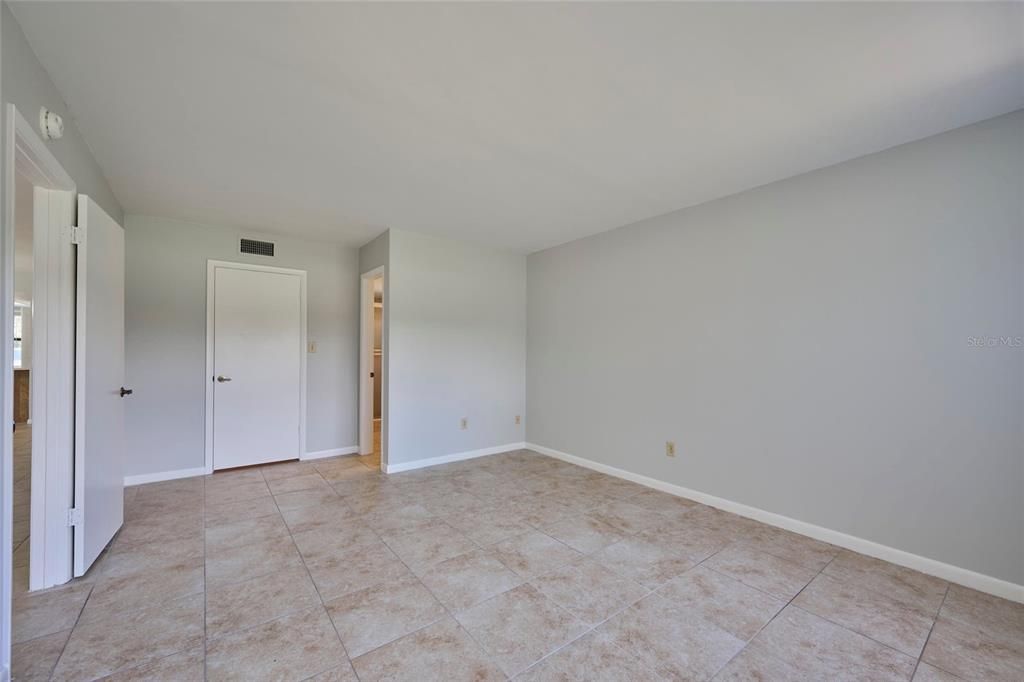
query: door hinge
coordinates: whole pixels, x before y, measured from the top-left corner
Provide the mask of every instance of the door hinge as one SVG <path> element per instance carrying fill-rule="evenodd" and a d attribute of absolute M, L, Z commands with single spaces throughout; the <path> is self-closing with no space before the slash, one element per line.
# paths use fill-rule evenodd
<path fill-rule="evenodd" d="M 81 244 L 84 238 L 85 234 L 83 228 L 76 226 L 72 226 L 70 229 L 71 239 L 71 243 L 76 245 Z"/>
<path fill-rule="evenodd" d="M 70 527 L 80 526 L 82 523 L 82 513 L 80 509 L 74 508 L 70 508 L 68 511 L 68 521 L 67 525 Z"/>

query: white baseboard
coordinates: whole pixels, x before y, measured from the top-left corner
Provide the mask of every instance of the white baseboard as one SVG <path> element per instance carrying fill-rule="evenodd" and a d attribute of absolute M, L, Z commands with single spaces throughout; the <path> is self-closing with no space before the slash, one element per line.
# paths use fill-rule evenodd
<path fill-rule="evenodd" d="M 875 542 L 750 506 L 589 460 L 533 443 L 525 443 L 526 448 L 548 456 L 698 502 L 860 553 L 928 574 L 961 585 L 1003 598 L 1024 603 L 1024 586 L 884 545 Z"/>
<path fill-rule="evenodd" d="M 390 474 L 459 461 L 497 454 L 514 450 L 526 448 L 526 443 L 518 442 L 481 449 L 445 455 L 406 462 L 387 465 L 386 473 Z"/>
<path fill-rule="evenodd" d="M 205 475 L 213 473 L 205 467 L 193 468 L 129 476 L 124 477 L 124 483 L 125 487 L 151 483 Z M 309 460 L 344 455 L 354 454 L 358 452 L 358 446 L 348 446 L 346 447 L 312 452 L 308 452 L 300 460 Z"/>
<path fill-rule="evenodd" d="M 337 456 L 357 454 L 360 448 L 356 445 L 326 450 L 307 452 L 304 456 L 299 459 L 304 460 L 311 460 Z"/>
<path fill-rule="evenodd" d="M 198 476 L 202 476 L 211 473 L 204 467 L 193 468 L 129 476 L 124 477 L 124 486 L 132 486 L 191 477 Z"/>

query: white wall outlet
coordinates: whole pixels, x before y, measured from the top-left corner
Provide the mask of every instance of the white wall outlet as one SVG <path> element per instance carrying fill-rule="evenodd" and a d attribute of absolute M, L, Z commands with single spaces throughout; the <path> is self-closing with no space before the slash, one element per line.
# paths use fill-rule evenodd
<path fill-rule="evenodd" d="M 467 430 L 468 428 L 468 418 L 464 417 L 462 417 L 460 421 L 460 429 L 463 430 Z"/>
<path fill-rule="evenodd" d="M 317 352 L 317 342 L 313 341 L 309 341 L 311 342 L 308 342 L 308 353 L 312 354 Z"/>
<path fill-rule="evenodd" d="M 671 457 L 676 457 L 676 445 L 674 441 L 667 441 L 665 445 L 665 452 L 666 456 Z"/>
<path fill-rule="evenodd" d="M 520 425 L 521 423 L 521 417 L 520 415 L 516 415 L 514 419 L 514 421 L 516 425 Z"/>

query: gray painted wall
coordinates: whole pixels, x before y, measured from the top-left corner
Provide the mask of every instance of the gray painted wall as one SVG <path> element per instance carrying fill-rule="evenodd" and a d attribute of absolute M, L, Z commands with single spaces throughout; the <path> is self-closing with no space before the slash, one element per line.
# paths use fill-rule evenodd
<path fill-rule="evenodd" d="M 271 236 L 277 245 L 274 259 L 239 254 L 238 238 L 254 234 L 243 230 L 131 215 L 126 218 L 126 379 L 135 390 L 126 412 L 129 457 L 126 476 L 201 467 L 204 463 L 207 259 L 259 263 L 307 270 L 308 339 L 318 343 L 318 352 L 307 356 L 307 450 L 312 452 L 356 445 L 358 346 L 358 251 L 334 244 Z"/>
<path fill-rule="evenodd" d="M 375 239 L 359 248 L 359 269 L 360 273 L 364 273 L 378 267 L 386 265 L 388 261 L 389 249 L 389 231 L 385 231 Z"/>
<path fill-rule="evenodd" d="M 2 74 L 4 111 L 7 103 L 13 103 L 38 132 L 39 109 L 44 106 L 63 117 L 65 127 L 62 139 L 47 142 L 47 146 L 75 182 L 79 192 L 90 196 L 119 223 L 123 224 L 122 208 L 112 192 L 107 181 L 78 130 L 60 94 L 34 53 L 6 3 L 0 3 L 2 15 Z"/>
<path fill-rule="evenodd" d="M 528 258 L 528 438 L 531 442 L 1015 582 L 1024 584 L 1024 347 L 976 347 L 976 337 L 1024 336 L 1024 112 L 1018 112 L 538 253 Z M 677 458 L 663 455 L 666 440 L 677 441 Z"/>
<path fill-rule="evenodd" d="M 472 246 L 461 242 L 393 229 L 389 231 L 389 260 L 385 293 L 386 352 L 388 356 L 386 405 L 388 436 L 388 465 L 524 441 L 523 425 L 514 425 L 515 415 L 525 415 L 525 333 L 526 257 Z M 460 430 L 460 418 L 468 417 L 469 429 Z"/>

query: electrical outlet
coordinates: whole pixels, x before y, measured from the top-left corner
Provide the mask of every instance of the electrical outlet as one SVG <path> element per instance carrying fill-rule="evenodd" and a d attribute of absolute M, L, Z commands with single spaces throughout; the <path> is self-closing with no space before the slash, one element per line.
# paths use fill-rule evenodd
<path fill-rule="evenodd" d="M 665 445 L 665 452 L 666 456 L 671 457 L 676 457 L 676 446 L 674 441 L 667 441 Z"/>
<path fill-rule="evenodd" d="M 516 415 L 514 420 L 516 425 L 520 425 L 521 423 L 521 417 L 520 415 Z"/>
<path fill-rule="evenodd" d="M 308 344 L 308 353 L 314 354 L 317 353 L 317 342 L 311 340 Z"/>
<path fill-rule="evenodd" d="M 468 418 L 464 417 L 460 419 L 460 429 L 463 430 L 467 430 L 468 428 Z"/>

